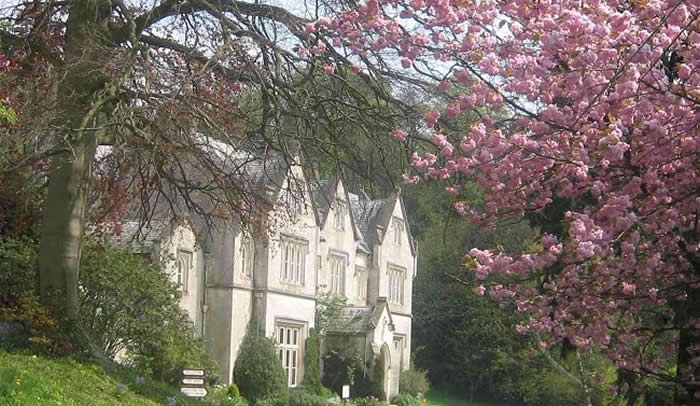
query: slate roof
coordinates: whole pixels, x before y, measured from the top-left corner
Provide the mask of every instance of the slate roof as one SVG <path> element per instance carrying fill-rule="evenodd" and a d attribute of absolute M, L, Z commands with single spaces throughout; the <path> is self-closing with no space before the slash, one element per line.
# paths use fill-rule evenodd
<path fill-rule="evenodd" d="M 384 311 L 386 310 L 393 330 L 393 322 L 390 309 L 387 302 L 386 297 L 378 297 L 376 306 L 351 306 L 344 308 L 334 321 L 328 328 L 328 334 L 364 334 L 376 328 Z"/>
<path fill-rule="evenodd" d="M 388 203 L 386 199 L 378 199 L 372 200 L 353 194 L 349 194 L 350 200 L 350 207 L 361 236 L 360 245 L 371 253 L 376 239 L 376 226 L 380 215 Z"/>
<path fill-rule="evenodd" d="M 329 326 L 328 331 L 329 334 L 364 334 L 371 330 L 373 327 L 370 322 L 375 308 L 371 306 L 351 306 L 343 309 L 331 326 Z"/>
<path fill-rule="evenodd" d="M 95 225 L 89 227 L 88 233 L 95 236 L 107 236 L 110 242 L 120 247 L 128 247 L 133 253 L 150 253 L 155 242 L 159 241 L 165 235 L 170 232 L 171 222 L 153 220 L 145 225 L 138 221 L 110 222 L 102 223 Z"/>

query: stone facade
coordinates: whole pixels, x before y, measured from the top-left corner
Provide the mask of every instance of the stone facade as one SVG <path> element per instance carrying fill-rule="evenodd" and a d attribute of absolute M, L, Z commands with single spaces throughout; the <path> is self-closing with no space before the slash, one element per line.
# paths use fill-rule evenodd
<path fill-rule="evenodd" d="M 253 232 L 245 225 L 221 219 L 196 229 L 188 222 L 183 221 L 169 227 L 162 224 L 153 241 L 154 251 L 169 264 L 167 268 L 173 280 L 181 284 L 183 289 L 182 306 L 189 314 L 199 334 L 205 336 L 209 352 L 218 365 L 222 381 L 230 384 L 239 348 L 249 323 L 254 320 L 264 333 L 278 342 L 283 365 L 287 373 L 289 386 L 298 386 L 303 378 L 303 344 L 314 324 L 317 296 L 326 290 L 346 297 L 348 305 L 340 319 L 345 321 L 328 330 L 326 347 L 350 343 L 369 362 L 379 357 L 384 359 L 384 390 L 389 398 L 398 393 L 399 372 L 409 367 L 411 340 L 412 285 L 416 272 L 416 249 L 408 228 L 403 200 L 394 193 L 385 199 L 374 200 L 347 192 L 339 175 L 325 181 L 310 180 L 308 174 L 299 167 L 293 166 L 281 173 L 273 184 L 265 186 L 265 192 L 272 202 L 263 228 L 265 232 Z"/>

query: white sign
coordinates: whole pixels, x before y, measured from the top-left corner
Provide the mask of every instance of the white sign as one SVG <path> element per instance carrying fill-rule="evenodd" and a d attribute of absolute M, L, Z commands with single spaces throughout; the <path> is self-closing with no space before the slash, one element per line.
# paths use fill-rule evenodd
<path fill-rule="evenodd" d="M 204 385 L 204 379 L 202 378 L 183 378 L 182 383 L 188 385 Z"/>
<path fill-rule="evenodd" d="M 202 388 L 189 388 L 183 387 L 180 392 L 187 396 L 192 397 L 205 397 L 208 393 L 206 389 Z"/>
<path fill-rule="evenodd" d="M 342 398 L 345 399 L 349 399 L 350 397 L 350 386 L 348 385 L 343 385 L 342 388 Z"/>
<path fill-rule="evenodd" d="M 188 376 L 199 376 L 203 377 L 205 374 L 204 370 L 198 369 L 184 369 L 183 371 L 183 375 Z"/>

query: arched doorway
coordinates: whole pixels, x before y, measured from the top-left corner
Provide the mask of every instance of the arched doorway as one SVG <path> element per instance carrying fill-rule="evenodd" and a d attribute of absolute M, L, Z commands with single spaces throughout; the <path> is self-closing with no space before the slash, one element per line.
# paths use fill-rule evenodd
<path fill-rule="evenodd" d="M 391 374 L 391 358 L 390 347 L 385 343 L 381 346 L 380 355 L 381 365 L 383 369 L 381 378 L 382 380 L 381 384 L 385 394 L 385 399 L 383 399 L 388 401 L 391 394 L 391 381 L 392 383 Z"/>

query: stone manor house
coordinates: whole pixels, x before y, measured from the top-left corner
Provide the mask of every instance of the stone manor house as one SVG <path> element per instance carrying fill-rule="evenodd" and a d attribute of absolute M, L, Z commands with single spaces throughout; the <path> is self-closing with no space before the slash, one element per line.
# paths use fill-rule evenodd
<path fill-rule="evenodd" d="M 372 200 L 363 194 L 353 194 L 347 190 L 339 174 L 325 180 L 315 179 L 299 166 L 279 164 L 276 170 L 263 170 L 260 165 L 250 164 L 246 170 L 253 182 L 274 204 L 268 212 L 266 232 L 253 232 L 245 225 L 222 220 L 216 226 L 200 225 L 193 219 L 184 219 L 174 222 L 153 220 L 147 225 L 126 221 L 119 239 L 144 253 L 150 253 L 156 258 L 173 258 L 167 269 L 182 291 L 181 305 L 190 316 L 198 333 L 205 337 L 210 355 L 217 362 L 222 381 L 230 384 L 239 348 L 251 319 L 278 343 L 280 357 L 290 388 L 301 384 L 303 376 L 304 340 L 314 326 L 317 298 L 323 290 L 345 296 L 348 305 L 326 336 L 326 347 L 360 355 L 369 364 L 380 358 L 384 369 L 382 386 L 389 398 L 397 394 L 400 372 L 408 368 L 411 354 L 412 290 L 416 269 L 416 245 L 409 232 L 403 200 L 399 194 L 391 194 L 384 199 Z"/>

